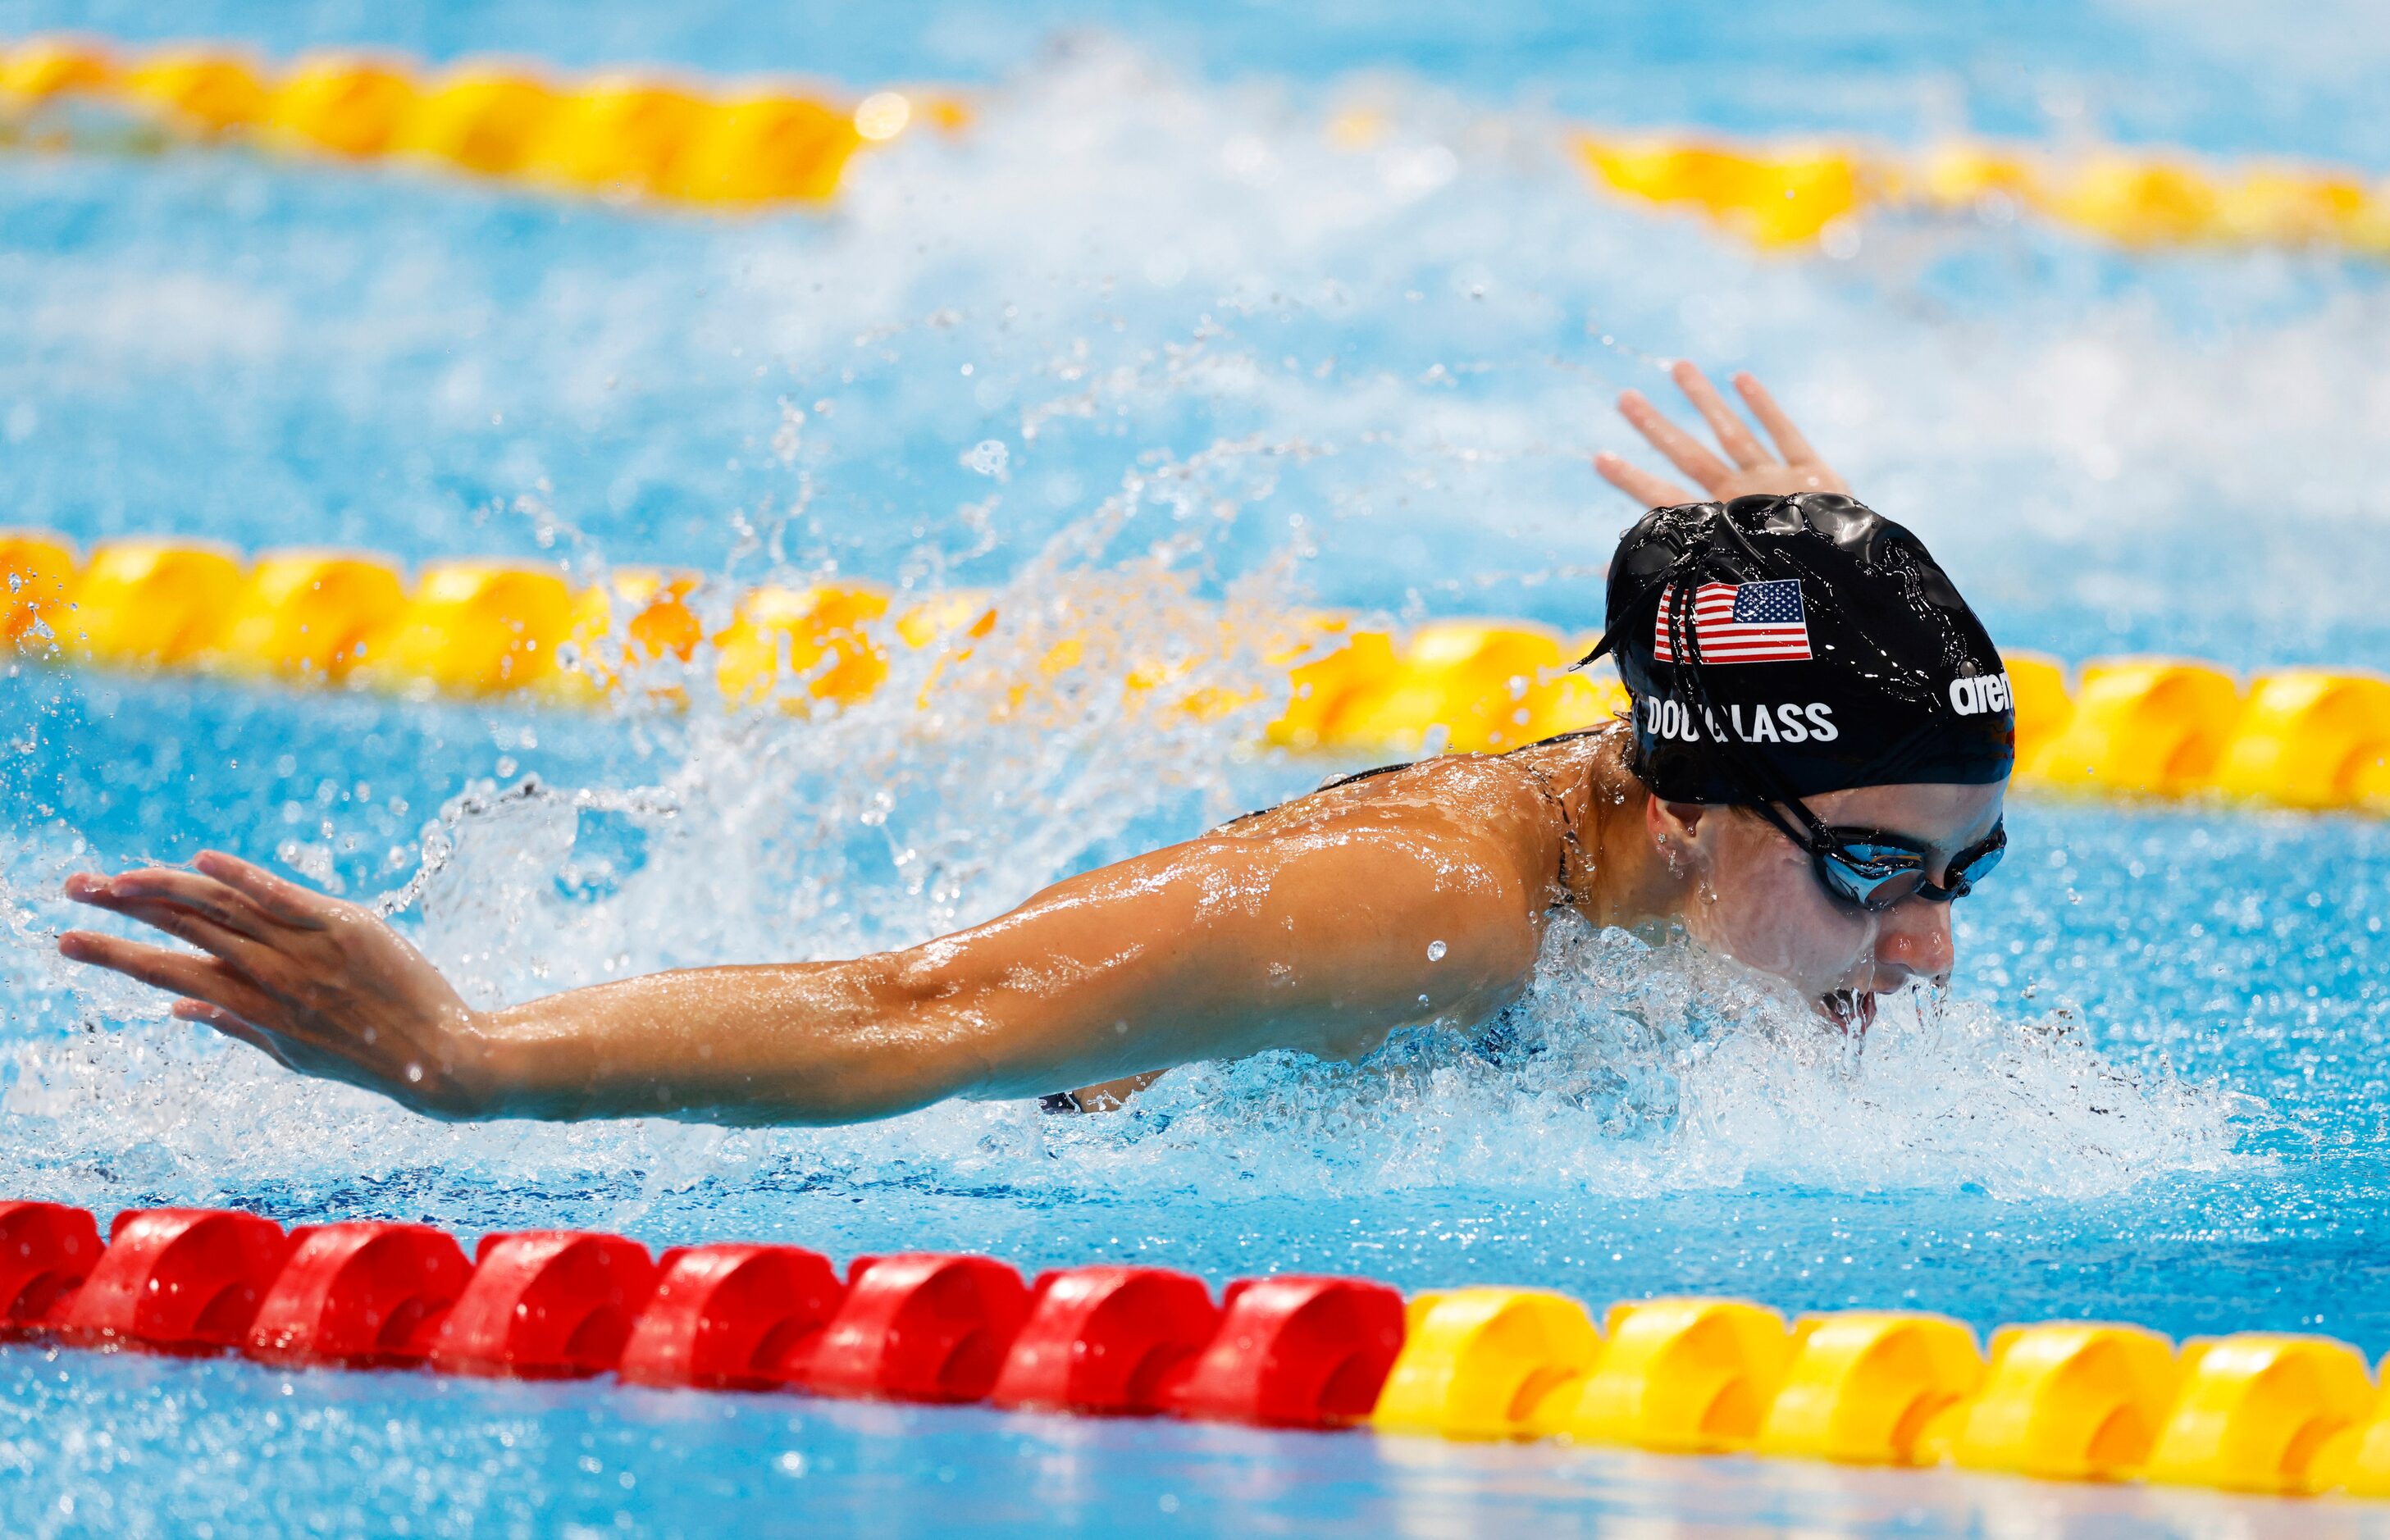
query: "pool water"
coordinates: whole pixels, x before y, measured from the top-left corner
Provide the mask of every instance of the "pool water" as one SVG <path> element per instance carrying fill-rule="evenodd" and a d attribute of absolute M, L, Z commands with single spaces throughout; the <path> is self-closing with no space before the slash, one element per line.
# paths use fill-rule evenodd
<path fill-rule="evenodd" d="M 1908 145 L 1957 124 L 2058 141 L 2091 133 L 2390 164 L 2390 133 L 2365 85 L 2385 45 L 2352 16 L 2255 35 L 2227 8 L 2041 7 L 1997 44 L 1968 7 L 1681 7 L 1658 15 L 1429 9 L 921 8 L 901 26 L 834 7 L 271 7 L 225 0 L 173 21 L 284 51 L 321 40 L 817 71 L 858 87 L 924 78 L 979 83 L 975 126 L 862 160 L 834 213 L 718 222 L 524 199 L 405 173 L 300 169 L 227 153 L 0 160 L 0 517 L 93 539 L 153 531 L 270 544 L 695 567 L 735 584 L 829 575 L 996 590 L 1003 624 L 920 712 L 919 656 L 871 702 L 833 719 L 414 703 L 17 667 L 0 687 L 0 1191 L 93 1207 L 224 1203 L 296 1222 L 392 1215 L 454 1227 L 603 1226 L 651 1243 L 771 1238 L 847 1254 L 935 1246 L 1039 1266 L 1121 1259 L 1227 1277 L 1285 1270 L 1557 1287 L 1595 1303 L 1665 1290 L 1736 1293 L 1787 1310 L 1911 1304 L 1974 1322 L 2113 1316 L 2174 1332 L 2309 1329 L 2390 1350 L 2383 1041 L 2390 1030 L 2390 828 L 2359 818 L 2022 802 L 2000 875 L 1959 909 L 1961 971 L 1947 997 L 1906 996 L 1854 1047 L 1700 957 L 1561 926 L 1492 1059 L 1429 1031 L 1355 1068 L 1279 1056 L 1176 1072 L 1121 1115 L 1057 1120 L 1022 1104 L 951 1104 L 862 1129 L 732 1131 L 662 1123 L 450 1127 L 284 1073 L 53 957 L 65 871 L 225 847 L 385 903 L 474 998 L 492 1002 L 663 966 L 847 955 L 994 915 L 1045 883 L 1302 789 L 1340 766 L 1253 749 L 1266 701 L 1206 724 L 1138 712 L 1113 682 L 1157 654 L 1231 687 L 1274 677 L 1257 651 L 1212 648 L 1221 606 L 1258 635 L 1291 605 L 1335 604 L 1390 620 L 1505 612 L 1588 629 L 1609 544 L 1632 513 L 1584 463 L 1626 442 L 1607 401 L 1678 354 L 1762 372 L 1864 494 L 1933 542 L 2007 646 L 2385 667 L 2381 275 L 2330 254 L 2118 254 L 2026 222 L 1876 220 L 1843 256 L 1772 257 L 1595 197 L 1553 145 L 1563 119 L 1869 133 Z M 2372 1510 L 1973 1479 L 628 1391 L 284 1372 L 0 1347 L 0 1521 L 11 1534 L 712 1534 L 726 1529 L 1478 1533 L 1500 1525 L 1940 1533 L 2364 1533 Z M 10 3 L 0 28 L 159 32 L 129 8 Z M 988 706 L 1068 627 L 1090 657 L 1003 721 Z M 1358 149 L 1326 130 L 1361 106 L 1386 126 Z"/>

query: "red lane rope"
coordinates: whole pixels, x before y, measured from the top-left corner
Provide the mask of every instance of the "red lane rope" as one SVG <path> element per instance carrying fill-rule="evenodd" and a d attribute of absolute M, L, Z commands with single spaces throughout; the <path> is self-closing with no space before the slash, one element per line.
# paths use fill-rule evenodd
<path fill-rule="evenodd" d="M 1231 1283 L 1218 1304 L 1201 1278 L 1168 1269 L 1099 1264 L 1048 1272 L 1029 1282 L 1011 1265 L 987 1257 L 922 1253 L 854 1259 L 842 1281 L 824 1254 L 788 1245 L 718 1244 L 650 1251 L 623 1236 L 560 1230 L 488 1235 L 469 1262 L 455 1238 L 425 1225 L 354 1221 L 290 1230 L 252 1213 L 200 1209 L 125 1210 L 103 1244 L 92 1214 L 62 1204 L 0 1203 L 0 1330 L 10 1336 L 181 1355 L 235 1353 L 281 1367 L 410 1367 L 483 1378 L 583 1379 L 607 1374 L 651 1386 L 798 1390 L 820 1394 L 1122 1415 L 1163 1414 L 1289 1427 L 1330 1428 L 1366 1419 L 1404 1341 L 1404 1302 L 1392 1287 L 1360 1278 L 1284 1277 Z"/>

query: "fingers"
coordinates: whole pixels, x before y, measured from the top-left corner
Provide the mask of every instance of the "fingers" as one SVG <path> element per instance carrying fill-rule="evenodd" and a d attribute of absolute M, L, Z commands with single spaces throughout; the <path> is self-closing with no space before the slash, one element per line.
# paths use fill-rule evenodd
<path fill-rule="evenodd" d="M 199 915 L 215 925 L 255 941 L 270 941 L 275 922 L 244 895 L 201 874 L 170 867 L 148 867 L 104 878 L 86 873 L 69 878 L 64 890 L 71 900 L 118 913 L 133 913 L 136 906 L 172 906 Z"/>
<path fill-rule="evenodd" d="M 270 1014 L 270 1002 L 231 967 L 222 961 L 97 933 L 70 930 L 59 937 L 58 951 L 70 960 L 103 968 L 154 988 L 215 1005 L 246 1018 Z"/>
<path fill-rule="evenodd" d="M 1790 465 L 1816 462 L 1820 458 L 1804 435 L 1757 379 L 1747 371 L 1733 376 L 1734 385 L 1753 414 L 1767 430 L 1785 462 Z"/>
<path fill-rule="evenodd" d="M 267 915 L 286 925 L 311 930 L 324 930 L 341 905 L 334 900 L 280 878 L 241 859 L 221 852 L 205 851 L 193 862 L 198 870 L 244 895 Z"/>
<path fill-rule="evenodd" d="M 1700 500 L 1690 490 L 1638 468 L 1616 455 L 1604 452 L 1594 456 L 1593 466 L 1604 479 L 1646 507 L 1676 507 Z"/>
<path fill-rule="evenodd" d="M 1730 474 L 1728 468 L 1701 443 L 1678 428 L 1637 391 L 1623 392 L 1617 404 L 1621 413 L 1667 459 L 1706 491 L 1715 491 Z"/>
<path fill-rule="evenodd" d="M 263 942 L 216 924 L 199 913 L 173 905 L 138 900 L 114 898 L 97 905 L 144 923 L 223 959 L 251 980 L 259 976 L 259 964 L 274 959 L 277 955 L 271 942 Z"/>
<path fill-rule="evenodd" d="M 1774 463 L 1773 457 L 1741 419 L 1721 397 L 1699 368 L 1689 360 L 1678 360 L 1670 370 L 1672 378 L 1699 412 L 1727 453 L 1741 469 L 1754 469 Z"/>

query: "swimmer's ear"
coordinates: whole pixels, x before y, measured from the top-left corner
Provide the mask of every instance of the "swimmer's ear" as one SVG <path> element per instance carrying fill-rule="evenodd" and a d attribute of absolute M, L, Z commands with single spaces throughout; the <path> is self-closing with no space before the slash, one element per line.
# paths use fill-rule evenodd
<path fill-rule="evenodd" d="M 1703 825 L 1717 810 L 1698 802 L 1667 802 L 1656 797 L 1647 797 L 1646 802 L 1646 824 L 1655 845 L 1673 864 L 1679 854 L 1693 850 Z"/>

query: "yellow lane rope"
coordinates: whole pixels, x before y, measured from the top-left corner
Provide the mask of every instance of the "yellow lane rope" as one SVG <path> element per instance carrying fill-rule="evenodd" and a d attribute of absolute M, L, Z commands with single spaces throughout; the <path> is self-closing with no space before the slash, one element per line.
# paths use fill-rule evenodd
<path fill-rule="evenodd" d="M 181 42 L 127 53 L 100 39 L 49 35 L 0 45 L 0 141 L 62 147 L 84 143 L 71 109 L 94 103 L 120 111 L 136 132 L 129 142 L 246 143 L 272 151 L 348 162 L 392 160 L 547 190 L 725 209 L 829 199 L 850 158 L 860 146 L 893 139 L 919 117 L 948 129 L 961 124 L 965 110 L 952 96 L 881 91 L 850 103 L 825 90 L 769 82 L 723 84 L 668 71 L 630 71 L 568 79 L 519 60 L 469 60 L 436 72 L 401 56 L 374 52 L 316 53 L 277 67 L 234 45 Z"/>
<path fill-rule="evenodd" d="M 491 559 L 436 560 L 409 581 L 394 562 L 370 554 L 277 550 L 250 560 L 212 543 L 143 538 L 107 541 L 84 555 L 63 535 L 0 530 L 0 655 L 115 668 L 199 672 L 324 687 L 379 688 L 426 699 L 508 696 L 593 706 L 660 692 L 685 705 L 688 680 L 709 681 L 724 705 L 835 710 L 870 698 L 889 676 L 891 648 L 936 648 L 958 661 L 994 632 L 1002 617 L 987 594 L 953 590 L 908 599 L 867 583 L 761 586 L 721 597 L 727 623 L 708 625 L 704 584 L 694 575 L 620 568 L 594 586 L 577 587 L 554 567 Z M 2047 656 L 2005 654 L 2019 738 L 2019 785 L 2043 790 L 2168 799 L 2210 796 L 2291 807 L 2390 813 L 2390 680 L 2371 674 L 2292 667 L 2242 681 L 2208 662 L 2151 657 L 2093 661 L 2072 672 Z M 1322 613 L 1290 617 L 1266 653 L 1290 672 L 1270 741 L 1292 749 L 1392 754 L 1505 749 L 1606 720 L 1625 702 L 1615 676 L 1569 672 L 1593 639 L 1525 622 L 1484 619 L 1432 622 L 1399 635 Z M 1258 701 L 1260 696 L 1187 683 L 1192 663 L 1154 661 L 1124 669 L 1122 690 L 1203 719 Z M 1058 633 L 1035 665 L 1049 679 L 1091 666 L 1077 638 Z"/>
<path fill-rule="evenodd" d="M 73 122 L 74 108 L 94 103 L 121 114 L 136 132 L 123 143 L 246 143 L 275 151 L 353 162 L 390 159 L 540 188 L 722 209 L 828 200 L 858 147 L 894 138 L 917 121 L 958 130 L 970 113 L 953 89 L 875 92 L 854 103 L 824 88 L 714 83 L 671 70 L 626 70 L 569 80 L 533 62 L 478 58 L 438 69 L 388 52 L 321 52 L 277 66 L 236 45 L 188 41 L 131 50 L 92 36 L 47 35 L 0 44 L 0 142 L 61 147 L 91 141 Z M 1830 140 L 1743 143 L 1695 132 L 1625 134 L 1571 129 L 1567 144 L 1597 186 L 1642 204 L 1690 209 L 1765 249 L 1840 249 L 1865 215 L 1883 211 L 2009 217 L 2027 213 L 2127 248 L 2321 248 L 2376 257 L 2390 255 L 2390 183 L 2350 170 L 2280 160 L 2213 163 L 2175 149 L 2099 147 L 2075 152 L 1960 139 L 1912 151 Z M 1392 129 L 1386 113 L 1356 109 L 1327 125 L 1330 143 L 1365 150 Z"/>
<path fill-rule="evenodd" d="M 2277 161 L 2210 166 L 2178 151 L 2106 148 L 2076 154 L 1957 140 L 1914 154 L 1831 143 L 1741 145 L 1688 135 L 1615 136 L 1587 131 L 1574 135 L 1574 148 L 1598 186 L 1649 204 L 1693 209 L 1763 248 L 1797 248 L 1823 242 L 1830 250 L 1857 220 L 1877 210 L 2010 217 L 2029 213 L 2127 248 L 2323 247 L 2376 257 L 2390 255 L 2390 185 L 2349 171 Z"/>
<path fill-rule="evenodd" d="M 2062 1481 L 2131 1481 L 2288 1495 L 2340 1491 L 2353 1496 L 2390 1496 L 2390 1410 L 2358 1349 L 2324 1337 L 2259 1332 L 2175 1342 L 2139 1326 L 2074 1322 L 2000 1327 L 1985 1354 L 1964 1324 L 1919 1312 L 1851 1310 L 1786 1319 L 1772 1308 L 1726 1298 L 1664 1298 L 1615 1304 L 1599 1325 L 1577 1300 L 1545 1290 L 1480 1287 L 1419 1294 L 1407 1301 L 1407 1339 L 1369 1419 L 1380 1431 L 1482 1441 L 1550 1438 L 1675 1454 L 1741 1454 L 1892 1467 L 1951 1466 Z"/>

